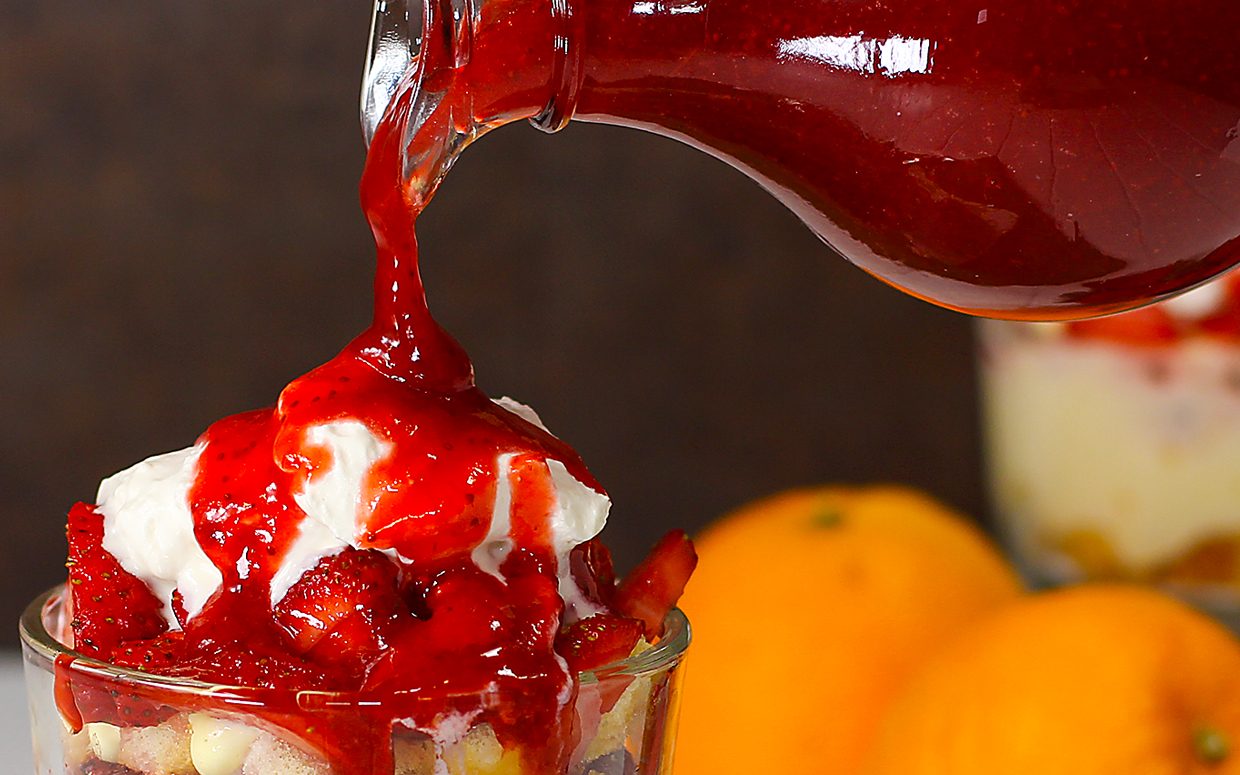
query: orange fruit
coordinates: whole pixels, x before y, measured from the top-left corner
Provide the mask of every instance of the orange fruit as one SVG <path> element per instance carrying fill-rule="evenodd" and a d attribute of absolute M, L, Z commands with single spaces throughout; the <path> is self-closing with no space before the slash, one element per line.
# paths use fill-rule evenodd
<path fill-rule="evenodd" d="M 1161 593 L 1136 587 L 1098 586 L 1076 588 L 1027 599 L 975 625 L 930 661 L 891 708 L 877 741 L 868 775 L 1226 775 L 1240 772 L 1240 644 L 1221 626 Z"/>
<path fill-rule="evenodd" d="M 972 526 L 926 495 L 902 488 L 880 486 L 794 491 L 756 502 L 720 520 L 698 538 L 699 566 L 681 603 L 693 627 L 676 754 L 677 775 L 779 774 L 856 775 L 884 709 L 915 667 L 965 625 L 1019 596 L 1019 580 L 987 540 Z"/>

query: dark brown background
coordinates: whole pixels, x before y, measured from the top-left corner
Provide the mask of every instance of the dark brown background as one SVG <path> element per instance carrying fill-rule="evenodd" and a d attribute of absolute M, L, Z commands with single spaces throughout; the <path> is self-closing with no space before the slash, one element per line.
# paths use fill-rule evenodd
<path fill-rule="evenodd" d="M 367 319 L 372 254 L 355 196 L 363 151 L 354 108 L 368 24 L 368 3 L 255 3 L 251 0 L 73 3 L 0 0 L 0 569 L 0 622 L 13 622 L 23 602 L 61 577 L 63 513 L 74 499 L 92 499 L 99 478 L 148 455 L 185 446 L 215 417 L 271 402 L 285 381 L 332 355 Z M 891 291 L 831 254 L 759 188 L 723 165 L 668 140 L 612 128 L 575 125 L 551 138 L 522 125 L 499 131 L 467 153 L 423 222 L 425 273 L 433 307 L 473 354 L 482 386 L 533 404 L 556 433 L 576 444 L 616 500 L 609 535 L 625 564 L 671 525 L 693 528 L 745 500 L 791 485 L 831 481 L 895 480 L 922 486 L 974 514 L 982 511 L 969 322 Z"/>

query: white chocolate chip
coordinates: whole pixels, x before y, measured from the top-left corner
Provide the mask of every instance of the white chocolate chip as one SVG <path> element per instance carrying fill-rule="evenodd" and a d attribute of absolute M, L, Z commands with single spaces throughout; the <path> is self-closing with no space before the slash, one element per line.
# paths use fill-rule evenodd
<path fill-rule="evenodd" d="M 85 725 L 91 751 L 96 758 L 109 763 L 116 763 L 119 757 L 121 745 L 121 734 L 119 728 L 108 723 L 98 722 Z"/>
<path fill-rule="evenodd" d="M 259 734 L 258 730 L 242 724 L 222 720 L 206 714 L 190 714 L 189 721 L 191 732 L 190 748 L 193 765 L 201 775 L 235 775 L 240 772 L 244 762 Z"/>

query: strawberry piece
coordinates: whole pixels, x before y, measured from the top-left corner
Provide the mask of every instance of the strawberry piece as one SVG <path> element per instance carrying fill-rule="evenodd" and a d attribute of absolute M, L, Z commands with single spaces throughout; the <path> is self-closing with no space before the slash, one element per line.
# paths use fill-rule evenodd
<path fill-rule="evenodd" d="M 564 628 L 556 639 L 556 650 L 567 662 L 570 668 L 576 672 L 590 670 L 622 660 L 630 656 L 645 631 L 644 623 L 635 619 L 602 613 L 578 621 Z"/>
<path fill-rule="evenodd" d="M 1084 338 L 1103 339 L 1138 346 L 1155 346 L 1168 344 L 1177 341 L 1179 334 L 1175 321 L 1164 309 L 1154 306 L 1116 315 L 1068 323 L 1068 330 L 1072 335 Z"/>
<path fill-rule="evenodd" d="M 621 583 L 616 592 L 614 609 L 622 615 L 636 619 L 644 623 L 646 636 L 652 639 L 662 634 L 664 620 L 681 596 L 697 562 L 697 555 L 692 542 L 684 532 L 677 530 L 669 533 L 661 539 L 651 552 Z"/>
<path fill-rule="evenodd" d="M 502 567 L 507 583 L 506 597 L 509 608 L 516 602 L 514 624 L 507 634 L 510 638 L 542 653 L 549 653 L 561 628 L 564 611 L 564 605 L 550 558 L 541 558 L 538 553 L 518 548 L 511 553 Z"/>
<path fill-rule="evenodd" d="M 441 571 L 426 592 L 425 605 L 429 613 L 429 626 L 421 627 L 426 649 L 445 653 L 455 651 L 463 655 L 486 652 L 515 638 L 514 628 L 520 611 L 512 605 L 509 590 L 502 581 L 472 566 L 464 566 Z"/>
<path fill-rule="evenodd" d="M 377 656 L 386 646 L 385 635 L 397 619 L 408 614 L 399 593 L 398 567 L 387 557 L 378 551 L 348 549 L 340 553 L 323 559 L 291 588 L 274 610 L 276 621 L 292 640 L 293 650 L 317 662 L 357 666 Z"/>
<path fill-rule="evenodd" d="M 74 714 L 70 724 L 77 729 L 81 723 L 104 722 L 123 727 L 157 725 L 176 715 L 177 711 L 160 701 L 158 690 L 128 685 L 124 682 L 82 675 L 68 676 L 64 690 L 71 692 Z M 144 662 L 140 653 L 148 649 L 157 652 L 167 650 L 155 648 L 152 642 L 127 644 L 118 649 L 123 658 L 128 657 L 137 662 Z M 133 665 L 122 665 L 134 669 L 143 669 Z"/>
<path fill-rule="evenodd" d="M 183 597 L 179 590 L 174 590 L 171 597 L 170 606 L 174 616 L 183 631 L 189 625 L 189 617 L 184 605 Z"/>
<path fill-rule="evenodd" d="M 573 578 L 587 599 L 604 608 L 610 608 L 614 600 L 617 582 L 611 553 L 604 543 L 597 537 L 574 548 L 570 555 L 570 570 Z"/>
<path fill-rule="evenodd" d="M 293 691 L 316 689 L 330 690 L 343 687 L 340 682 L 349 680 L 349 676 L 328 673 L 307 661 L 269 646 L 216 641 L 206 638 L 195 645 L 192 653 L 176 667 L 176 674 L 203 681 L 254 688 L 269 688 Z"/>
<path fill-rule="evenodd" d="M 185 644 L 183 632 L 175 631 L 166 633 L 150 640 L 125 642 L 115 649 L 110 659 L 113 664 L 144 672 L 159 674 L 167 673 L 185 656 Z"/>
<path fill-rule="evenodd" d="M 67 566 L 73 616 L 71 624 L 74 635 L 74 648 L 82 654 L 101 659 L 108 659 L 116 647 L 124 641 L 150 639 L 167 631 L 167 624 L 162 614 L 163 605 L 142 581 L 125 571 L 116 559 L 102 547 L 103 531 L 103 516 L 95 507 L 78 502 L 69 512 L 67 530 L 69 549 Z"/>
<path fill-rule="evenodd" d="M 159 725 L 178 714 L 178 709 L 164 704 L 154 699 L 134 694 L 127 694 L 123 691 L 112 698 L 116 709 L 114 719 L 109 723 L 124 727 L 149 727 Z"/>
<path fill-rule="evenodd" d="M 359 673 L 388 647 L 387 635 L 391 629 L 383 624 L 376 625 L 376 619 L 367 612 L 362 612 L 357 615 L 344 618 L 304 656 L 312 663 L 339 666 Z"/>

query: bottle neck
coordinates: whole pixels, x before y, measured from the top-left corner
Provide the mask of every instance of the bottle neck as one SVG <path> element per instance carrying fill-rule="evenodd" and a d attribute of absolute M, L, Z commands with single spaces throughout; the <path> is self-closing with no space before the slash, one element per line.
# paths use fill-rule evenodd
<path fill-rule="evenodd" d="M 609 116 L 605 108 L 616 104 L 617 95 L 627 92 L 641 93 L 645 79 L 673 79 L 684 63 L 685 42 L 699 40 L 704 33 L 708 0 L 430 0 L 424 8 L 418 49 L 411 58 L 414 81 L 410 140 L 415 135 L 434 136 L 433 123 L 452 130 L 457 150 L 493 128 L 526 119 L 545 132 L 559 131 L 573 118 L 628 124 L 624 116 Z"/>
<path fill-rule="evenodd" d="M 390 60 L 408 65 L 389 77 L 391 104 L 384 115 L 401 129 L 387 134 L 402 145 L 401 178 L 406 200 L 418 211 L 427 203 L 460 154 L 471 143 L 493 129 L 526 119 L 545 132 L 557 132 L 572 119 L 634 127 L 676 137 L 680 109 L 694 103 L 681 98 L 720 74 L 709 44 L 703 53 L 708 7 L 722 0 L 426 0 L 420 13 L 402 13 L 399 20 L 376 25 L 363 97 L 363 121 L 382 93 L 375 63 L 376 41 L 406 47 Z M 418 0 L 385 0 L 385 8 L 410 8 Z"/>
<path fill-rule="evenodd" d="M 582 17 L 577 10 L 581 0 L 426 0 L 419 13 L 404 0 L 387 0 L 378 7 L 371 43 L 371 56 L 363 86 L 363 126 L 369 136 L 380 132 L 379 114 L 400 133 L 402 177 L 409 201 L 417 210 L 427 202 L 461 151 L 477 138 L 500 126 L 527 119 L 546 131 L 558 131 L 572 118 L 581 81 Z"/>
<path fill-rule="evenodd" d="M 575 114 L 584 74 L 583 67 L 586 44 L 586 17 L 584 11 L 584 0 L 550 0 L 553 59 L 548 86 L 549 100 L 540 113 L 531 119 L 534 126 L 546 132 L 553 133 L 565 127 Z"/>

